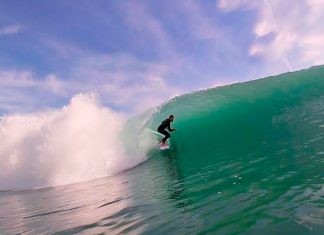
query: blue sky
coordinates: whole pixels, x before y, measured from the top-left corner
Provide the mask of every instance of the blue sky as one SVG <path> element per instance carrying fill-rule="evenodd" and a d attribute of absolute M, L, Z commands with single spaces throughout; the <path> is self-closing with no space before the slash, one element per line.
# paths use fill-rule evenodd
<path fill-rule="evenodd" d="M 62 106 L 67 103 L 75 94 L 92 92 L 98 94 L 103 104 L 115 110 L 130 113 L 137 113 L 154 106 L 173 96 L 204 88 L 253 79 L 323 64 L 324 34 L 324 0 L 289 0 L 285 1 L 273 0 L 204 0 L 200 1 L 188 0 L 171 1 L 147 0 L 140 1 L 98 0 L 93 1 L 85 0 L 27 1 L 1 0 L 0 8 L 0 113 L 39 111 Z"/>

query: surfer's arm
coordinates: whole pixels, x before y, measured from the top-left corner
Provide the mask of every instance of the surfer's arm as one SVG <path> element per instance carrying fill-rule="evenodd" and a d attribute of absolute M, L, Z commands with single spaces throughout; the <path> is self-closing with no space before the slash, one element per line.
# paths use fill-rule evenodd
<path fill-rule="evenodd" d="M 172 130 L 170 126 L 170 122 L 169 122 L 167 127 L 170 132 L 172 132 Z"/>
<path fill-rule="evenodd" d="M 170 124 L 169 122 L 168 129 L 170 132 L 177 130 L 173 128 L 174 129 L 171 129 Z"/>

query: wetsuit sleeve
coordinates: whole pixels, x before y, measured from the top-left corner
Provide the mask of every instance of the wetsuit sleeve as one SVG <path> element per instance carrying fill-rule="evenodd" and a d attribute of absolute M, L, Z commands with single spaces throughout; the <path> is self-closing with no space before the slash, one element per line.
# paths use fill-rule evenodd
<path fill-rule="evenodd" d="M 169 120 L 168 125 L 168 130 L 171 132 L 175 130 L 176 129 L 171 129 L 170 124 L 171 122 Z"/>

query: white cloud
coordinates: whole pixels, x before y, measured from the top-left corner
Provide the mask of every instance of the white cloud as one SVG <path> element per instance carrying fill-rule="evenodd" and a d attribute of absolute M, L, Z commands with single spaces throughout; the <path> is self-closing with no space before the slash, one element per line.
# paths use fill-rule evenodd
<path fill-rule="evenodd" d="M 44 77 L 39 77 L 31 71 L 0 71 L 0 88 L 2 92 L 0 96 L 0 110 L 9 112 L 16 111 L 34 111 L 51 106 L 59 100 L 68 100 L 77 93 L 86 93 L 93 92 L 99 94 L 104 104 L 133 113 L 144 111 L 161 103 L 175 93 L 179 93 L 179 89 L 170 88 L 165 80 L 168 70 L 166 66 L 160 64 L 146 63 L 141 62 L 129 56 L 118 56 L 114 57 L 97 55 L 81 59 L 78 63 L 63 80 L 54 74 L 50 74 Z"/>
<path fill-rule="evenodd" d="M 24 70 L 9 70 L 5 71 L 0 71 L 0 87 L 1 91 L 0 96 L 0 108 L 1 112 L 14 112 L 33 111 L 39 108 L 47 107 L 47 102 L 50 102 L 51 99 L 54 99 L 58 96 L 63 96 L 64 92 L 62 86 L 64 82 L 54 75 L 48 75 L 43 79 L 36 76 L 33 72 Z"/>
<path fill-rule="evenodd" d="M 16 34 L 22 31 L 23 27 L 22 26 L 18 24 L 13 24 L 15 25 L 4 26 L 6 27 L 0 28 L 0 36 L 9 35 Z"/>
<path fill-rule="evenodd" d="M 256 1 L 246 0 L 221 0 L 217 1 L 217 7 L 223 11 L 227 12 L 232 11 L 239 9 L 242 10 L 242 9 L 245 10 L 252 8 L 256 3 Z"/>
<path fill-rule="evenodd" d="M 42 89 L 55 93 L 63 93 L 60 89 L 62 85 L 63 81 L 59 80 L 55 75 L 51 74 L 46 76 L 45 79 L 39 79 L 33 72 L 25 70 L 10 70 L 6 71 L 0 71 L 0 88 L 3 89 L 16 89 L 14 88 L 20 89 L 31 88 Z"/>
<path fill-rule="evenodd" d="M 162 102 L 171 95 L 179 91 L 178 89 L 170 88 L 166 83 L 165 78 L 168 72 L 168 67 L 161 64 L 147 63 L 141 62 L 129 56 L 117 56 L 113 57 L 109 56 L 95 56 L 81 60 L 77 67 L 72 70 L 70 76 L 74 81 L 75 87 L 84 92 L 93 91 L 99 93 L 101 98 L 109 104 L 123 108 L 127 108 L 132 112 L 139 112 L 151 107 L 155 106 Z"/>
<path fill-rule="evenodd" d="M 83 48 L 80 48 L 73 44 L 74 43 L 60 41 L 60 39 L 54 38 L 45 37 L 43 38 L 42 39 L 43 44 L 44 43 L 46 47 L 48 47 L 51 52 L 63 59 L 68 59 L 72 57 L 74 57 L 73 58 L 82 56 L 85 53 Z"/>
<path fill-rule="evenodd" d="M 146 39 L 141 43 L 145 44 L 149 43 L 152 47 L 153 44 L 156 48 L 156 51 L 161 59 L 167 60 L 168 62 L 172 61 L 173 64 L 177 63 L 181 63 L 181 57 L 178 52 L 173 39 L 172 35 L 169 34 L 167 30 L 161 22 L 150 10 L 148 6 L 140 1 L 128 1 L 124 3 L 125 14 L 125 18 L 128 23 L 135 31 L 139 36 L 137 40 L 140 41 L 142 37 Z"/>
<path fill-rule="evenodd" d="M 211 21 L 209 17 L 208 17 L 203 9 L 202 9 L 200 4 L 196 1 L 187 1 L 186 4 L 181 5 L 180 7 L 184 10 L 186 11 L 188 26 L 191 28 L 191 33 L 194 38 L 201 40 L 211 39 L 218 38 L 216 39 L 223 38 L 223 33 L 218 24 L 217 26 L 217 22 Z"/>
<path fill-rule="evenodd" d="M 247 8 L 253 9 L 257 12 L 258 18 L 254 27 L 254 41 L 250 49 L 250 54 L 254 56 L 258 56 L 264 59 L 268 66 L 270 73 L 277 73 L 289 70 L 296 70 L 315 65 L 324 64 L 324 54 L 322 53 L 324 49 L 324 25 L 320 23 L 324 20 L 324 0 L 295 0 L 291 1 L 269 0 L 260 1 L 228 0 L 222 0 L 218 2 L 218 7 L 225 12 L 239 10 L 243 10 Z M 271 40 L 265 40 L 263 39 L 271 34 Z M 282 66 L 274 65 L 281 63 Z"/>

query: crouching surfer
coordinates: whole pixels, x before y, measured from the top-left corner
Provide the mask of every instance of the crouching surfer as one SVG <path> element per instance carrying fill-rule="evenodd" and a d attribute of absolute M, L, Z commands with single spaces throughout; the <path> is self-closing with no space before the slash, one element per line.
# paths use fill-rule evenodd
<path fill-rule="evenodd" d="M 165 143 L 167 139 L 171 136 L 169 132 L 175 131 L 177 129 L 171 129 L 170 125 L 174 120 L 174 115 L 170 115 L 169 118 L 165 119 L 160 125 L 157 130 L 159 130 L 157 131 L 165 136 L 161 141 L 160 144 L 162 146 L 166 146 L 167 144 Z M 168 131 L 165 130 L 167 127 Z"/>

